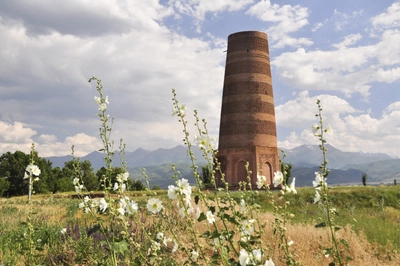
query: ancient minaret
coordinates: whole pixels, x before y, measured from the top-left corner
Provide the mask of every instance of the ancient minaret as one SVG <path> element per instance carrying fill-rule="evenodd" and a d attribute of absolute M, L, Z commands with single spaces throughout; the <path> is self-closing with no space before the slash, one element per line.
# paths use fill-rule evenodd
<path fill-rule="evenodd" d="M 257 173 L 262 173 L 272 185 L 273 173 L 280 170 L 279 155 L 277 144 L 276 124 L 269 52 L 267 33 L 255 31 L 245 31 L 229 35 L 226 62 L 222 101 L 219 138 L 218 157 L 222 170 L 225 174 L 226 181 L 232 186 L 237 187 L 240 181 L 246 181 L 247 173 L 245 167 L 247 161 L 249 165 L 249 170 L 252 171 L 251 180 L 254 189 L 257 178 Z"/>

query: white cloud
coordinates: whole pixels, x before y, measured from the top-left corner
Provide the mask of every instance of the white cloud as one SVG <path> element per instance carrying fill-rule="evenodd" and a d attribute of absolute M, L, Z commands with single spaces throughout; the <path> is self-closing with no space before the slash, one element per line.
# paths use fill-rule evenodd
<path fill-rule="evenodd" d="M 15 122 L 12 124 L 7 123 L 2 121 L 0 121 L 0 143 L 11 143 L 15 144 L 32 143 L 32 136 L 33 136 L 37 133 L 36 131 L 24 126 L 23 124 L 19 122 Z"/>
<path fill-rule="evenodd" d="M 391 30 L 385 30 L 382 35 L 380 42 L 375 46 L 373 52 L 379 61 L 380 65 L 385 66 L 390 66 L 400 64 L 400 49 L 397 48 L 400 42 L 400 30 L 395 30 L 389 29 Z"/>
<path fill-rule="evenodd" d="M 354 93 L 358 92 L 367 97 L 370 86 L 368 85 L 372 80 L 371 74 L 375 71 L 371 69 L 367 68 L 357 71 L 359 67 L 364 66 L 372 55 L 371 53 L 372 47 L 368 47 L 349 48 L 333 51 L 313 51 L 307 52 L 301 48 L 294 52 L 284 53 L 272 60 L 272 65 L 277 68 L 277 73 L 284 82 L 299 89 L 306 90 L 325 90 L 340 91 L 349 96 Z"/>
<path fill-rule="evenodd" d="M 127 33 L 133 29 L 146 28 L 150 30 L 157 25 L 155 21 L 161 19 L 166 16 L 172 15 L 172 9 L 162 6 L 157 0 L 139 1 L 125 1 L 93 0 L 81 1 L 77 0 L 61 1 L 42 0 L 39 2 L 34 2 L 27 0 L 22 0 L 17 2 L 13 2 L 7 1 L 3 3 L 0 11 L 0 15 L 7 20 L 16 20 L 22 22 L 29 36 L 46 35 L 57 32 L 63 35 L 87 36 L 100 36 L 108 34 L 114 34 Z"/>
<path fill-rule="evenodd" d="M 335 96 L 325 94 L 317 96 L 309 97 L 308 91 L 304 91 L 299 93 L 296 99 L 288 101 L 282 105 L 276 106 L 276 117 L 278 126 L 283 126 L 287 128 L 301 128 L 305 126 L 308 128 L 315 122 L 315 115 L 318 111 L 316 102 L 319 98 L 323 107 L 324 114 L 328 117 L 327 123 L 333 123 L 341 116 L 346 114 L 359 112 L 350 105 L 347 101 Z"/>
<path fill-rule="evenodd" d="M 93 86 L 87 83 L 88 78 L 95 75 L 103 81 L 103 93 L 109 96 L 110 103 L 109 107 L 110 115 L 116 119 L 115 126 L 121 121 L 138 127 L 130 129 L 125 138 L 129 150 L 133 150 L 141 146 L 145 148 L 155 147 L 153 140 L 149 138 L 149 132 L 155 130 L 153 135 L 162 133 L 163 137 L 158 139 L 166 140 L 175 134 L 175 127 L 161 126 L 170 121 L 172 88 L 177 90 L 179 100 L 192 108 L 201 109 L 200 115 L 206 118 L 214 135 L 219 123 L 220 96 L 223 80 L 225 53 L 226 41 L 210 35 L 207 40 L 186 37 L 169 30 L 161 23 L 132 29 L 128 32 L 109 34 L 88 38 L 80 35 L 62 34 L 56 31 L 32 37 L 27 35 L 24 23 L 19 20 L 8 20 L 0 25 L 0 87 L 0 97 L 2 101 L 0 105 L 0 115 L 9 121 L 18 120 L 25 123 L 29 122 L 39 134 L 38 140 L 41 144 L 42 153 L 51 154 L 51 146 L 55 154 L 68 153 L 72 143 L 55 141 L 52 145 L 50 135 L 56 135 L 59 140 L 84 132 L 89 135 L 96 136 L 100 124 L 95 116 L 98 110 L 92 99 L 97 94 Z M 158 10 L 154 8 L 145 12 L 147 17 L 157 19 Z M 128 136 L 130 134 L 142 134 L 141 142 Z M 121 15 L 122 18 L 132 22 L 130 17 L 126 18 Z M 137 5 L 142 5 L 143 1 L 138 1 Z M 89 150 L 84 147 L 82 153 Z M 165 130 L 156 130 L 157 127 Z M 135 9 L 135 14 L 140 15 Z"/>
<path fill-rule="evenodd" d="M 54 156 L 63 156 L 71 153 L 71 149 L 72 145 L 75 145 L 75 156 L 83 156 L 93 151 L 101 148 L 102 144 L 99 138 L 90 136 L 83 133 L 81 133 L 68 137 L 62 142 L 58 142 L 56 135 L 42 134 L 35 139 L 37 132 L 29 127 L 25 126 L 20 122 L 15 122 L 12 124 L 0 121 L 0 154 L 10 151 L 13 152 L 17 150 L 27 153 L 29 153 L 33 142 L 35 145 L 35 149 L 41 157 Z"/>
<path fill-rule="evenodd" d="M 379 28 L 379 27 L 386 28 L 392 28 L 400 26 L 400 2 L 396 2 L 391 5 L 391 6 L 387 8 L 387 11 L 376 16 L 370 19 L 374 27 Z"/>
<path fill-rule="evenodd" d="M 276 67 L 277 73 L 280 77 L 282 81 L 297 89 L 306 90 L 315 90 L 340 91 L 349 97 L 355 93 L 359 93 L 367 99 L 372 82 L 381 82 L 392 83 L 400 80 L 399 74 L 400 52 L 398 45 L 400 42 L 400 30 L 389 29 L 383 32 L 379 41 L 373 44 L 354 46 L 362 37 L 360 33 L 345 36 L 343 42 L 331 45 L 337 49 L 324 51 L 320 50 L 308 51 L 300 47 L 296 52 L 289 52 L 283 53 L 272 60 L 272 65 Z"/>
<path fill-rule="evenodd" d="M 271 47 L 278 48 L 282 48 L 286 46 L 294 46 L 296 47 L 304 45 L 310 45 L 314 43 L 308 38 L 294 38 L 289 36 L 290 33 L 296 32 L 309 23 L 308 20 L 308 9 L 299 5 L 294 6 L 286 5 L 281 6 L 277 4 L 273 4 L 268 0 L 266 1 L 261 1 L 251 7 L 246 13 L 266 22 L 272 22 L 275 24 L 266 30 L 272 43 Z"/>
<path fill-rule="evenodd" d="M 101 149 L 103 145 L 100 139 L 96 137 L 90 136 L 84 133 L 79 133 L 75 135 L 67 137 L 63 142 L 57 142 L 53 136 L 46 137 L 44 142 L 42 136 L 39 138 L 40 140 L 35 147 L 41 157 L 56 156 L 63 156 L 72 153 L 72 146 L 74 146 L 74 156 L 81 157 L 86 155 L 94 151 Z M 118 147 L 115 148 L 118 149 Z"/>
<path fill-rule="evenodd" d="M 178 17 L 181 14 L 192 17 L 194 20 L 193 22 L 196 27 L 197 33 L 201 32 L 201 25 L 204 20 L 207 13 L 210 13 L 215 16 L 221 13 L 226 11 L 231 12 L 240 10 L 244 8 L 253 2 L 253 0 L 236 0 L 232 1 L 228 0 L 221 0 L 217 1 L 213 0 L 194 0 L 190 1 L 180 0 L 170 0 L 169 5 L 175 9 Z"/>
<path fill-rule="evenodd" d="M 387 70 L 382 69 L 378 69 L 376 73 L 376 80 L 380 82 L 392 83 L 396 81 L 400 80 L 400 67 L 396 67 L 398 68 L 395 68 Z"/>
<path fill-rule="evenodd" d="M 316 23 L 315 23 L 312 28 L 312 32 L 315 32 L 322 27 L 323 27 L 324 23 L 320 22 Z"/>
<path fill-rule="evenodd" d="M 321 99 L 322 113 L 325 127 L 329 124 L 333 127 L 334 136 L 326 136 L 328 143 L 341 150 L 357 152 L 361 151 L 375 153 L 379 151 L 394 156 L 399 156 L 398 149 L 400 142 L 400 102 L 395 102 L 386 107 L 380 118 L 372 118 L 368 112 L 365 113 L 355 109 L 346 101 L 340 98 L 329 95 L 322 95 L 310 97 L 304 92 L 296 98 L 276 108 L 277 122 L 278 126 L 291 129 L 291 133 L 284 139 L 280 139 L 278 143 L 279 147 L 286 149 L 293 148 L 303 144 L 318 144 L 318 138 L 312 135 L 311 127 L 313 123 L 318 123 L 317 118 L 313 115 L 317 112 L 316 99 Z"/>
<path fill-rule="evenodd" d="M 40 139 L 38 140 L 45 144 L 54 143 L 57 141 L 57 137 L 54 135 L 45 134 L 41 134 L 38 139 Z"/>
<path fill-rule="evenodd" d="M 346 28 L 348 24 L 352 22 L 350 21 L 355 18 L 360 17 L 364 12 L 362 9 L 357 11 L 354 11 L 350 13 L 341 12 L 336 9 L 334 11 L 333 19 L 335 26 L 335 30 L 340 31 Z"/>
<path fill-rule="evenodd" d="M 362 35 L 358 33 L 356 34 L 351 34 L 347 36 L 345 36 L 343 41 L 339 43 L 335 44 L 332 44 L 332 46 L 338 49 L 342 49 L 352 45 L 358 42 L 362 37 Z"/>

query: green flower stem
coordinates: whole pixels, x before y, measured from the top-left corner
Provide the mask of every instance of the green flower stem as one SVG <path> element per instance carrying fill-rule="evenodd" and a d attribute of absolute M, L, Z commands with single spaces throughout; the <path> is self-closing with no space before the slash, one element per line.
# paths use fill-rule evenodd
<path fill-rule="evenodd" d="M 328 187 L 325 185 L 322 186 L 323 193 L 324 203 L 325 211 L 326 209 L 327 220 L 329 227 L 331 236 L 331 240 L 334 247 L 334 259 L 338 262 L 340 266 L 344 265 L 342 261 L 338 247 L 338 242 L 336 238 L 334 222 L 333 218 L 333 214 L 331 214 L 331 205 L 329 200 L 328 191 Z M 325 146 L 326 140 L 324 139 L 324 135 L 325 131 L 323 125 L 322 110 L 320 100 L 317 100 L 318 112 L 317 117 L 319 117 L 319 124 L 320 124 L 318 137 L 321 142 L 320 147 L 322 151 L 323 157 L 323 162 L 320 167 L 321 171 L 325 181 L 330 171 L 327 168 L 328 161 L 326 156 L 327 150 Z"/>

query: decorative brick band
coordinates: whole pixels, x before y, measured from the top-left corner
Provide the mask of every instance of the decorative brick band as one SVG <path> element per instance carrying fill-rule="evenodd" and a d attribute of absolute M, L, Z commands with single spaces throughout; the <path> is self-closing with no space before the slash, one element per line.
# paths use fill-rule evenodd
<path fill-rule="evenodd" d="M 256 94 L 269 95 L 273 98 L 273 92 L 272 85 L 264 82 L 248 81 L 236 81 L 226 84 L 225 82 L 223 90 L 224 96 L 224 97 L 227 96 L 234 95 L 247 94 L 245 95 L 252 94 Z"/>
<path fill-rule="evenodd" d="M 256 114 L 254 113 L 259 113 L 275 115 L 274 109 L 274 105 L 272 103 L 261 101 L 261 99 L 250 98 L 252 99 L 233 101 L 228 102 L 230 103 L 224 103 L 221 110 L 221 117 L 230 114 L 240 113 L 242 114 L 249 113 Z"/>
<path fill-rule="evenodd" d="M 221 122 L 220 129 L 220 138 L 227 135 L 247 135 L 250 139 L 256 135 L 265 135 L 276 136 L 276 123 L 271 121 L 259 120 L 255 119 L 253 120 L 248 119 L 244 120 L 236 121 L 238 120 L 231 121 Z"/>
<path fill-rule="evenodd" d="M 229 63 L 227 61 L 225 73 L 225 77 L 236 74 L 245 73 L 256 73 L 268 75 L 270 78 L 271 76 L 271 71 L 269 63 L 266 62 L 256 61 L 255 60 L 251 61 L 250 60 L 246 61 L 241 61 Z"/>
<path fill-rule="evenodd" d="M 264 60 L 268 60 L 269 62 L 270 58 L 269 55 L 264 52 L 265 53 L 257 52 L 244 52 L 242 53 L 235 53 L 233 54 L 231 53 L 227 55 L 227 59 L 230 60 L 240 58 L 255 58 Z"/>

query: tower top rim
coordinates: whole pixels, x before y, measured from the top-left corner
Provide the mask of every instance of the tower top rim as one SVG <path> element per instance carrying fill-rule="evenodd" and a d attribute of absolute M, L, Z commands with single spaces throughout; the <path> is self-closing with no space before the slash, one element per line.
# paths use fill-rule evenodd
<path fill-rule="evenodd" d="M 241 32 L 236 32 L 231 34 L 228 36 L 228 40 L 234 38 L 239 37 L 243 37 L 256 36 L 268 39 L 268 35 L 264 32 L 260 31 L 239 31 Z"/>

